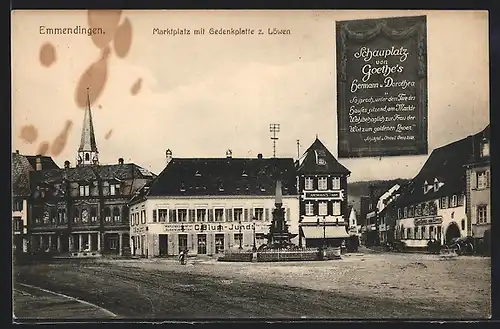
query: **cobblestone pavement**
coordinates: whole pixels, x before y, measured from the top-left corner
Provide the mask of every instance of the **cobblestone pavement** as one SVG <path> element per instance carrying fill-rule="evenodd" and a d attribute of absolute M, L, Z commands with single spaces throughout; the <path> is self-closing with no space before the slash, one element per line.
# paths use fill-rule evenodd
<path fill-rule="evenodd" d="M 89 301 L 125 318 L 167 319 L 214 318 L 323 318 L 346 319 L 387 318 L 458 318 L 467 319 L 490 318 L 490 282 L 491 262 L 489 258 L 467 257 L 444 259 L 438 256 L 421 254 L 358 253 L 344 256 L 342 260 L 304 263 L 219 263 L 212 259 L 190 258 L 187 265 L 183 266 L 171 259 L 161 260 L 105 260 L 68 264 L 44 264 L 16 267 L 16 280 L 47 288 Z"/>

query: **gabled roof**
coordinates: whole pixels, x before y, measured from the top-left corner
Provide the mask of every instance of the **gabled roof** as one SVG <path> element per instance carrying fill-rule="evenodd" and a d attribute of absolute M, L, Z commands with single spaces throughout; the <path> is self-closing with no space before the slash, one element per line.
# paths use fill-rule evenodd
<path fill-rule="evenodd" d="M 481 151 L 483 143 L 483 141 L 490 141 L 490 125 L 488 125 L 484 130 L 477 134 L 476 138 L 474 138 L 474 143 L 472 153 L 470 158 L 467 164 L 469 164 L 481 162 L 485 162 L 490 160 L 490 155 L 482 157 L 481 155 Z"/>
<path fill-rule="evenodd" d="M 105 165 L 87 166 L 66 168 L 49 170 L 35 171 L 31 173 L 31 177 L 35 183 L 45 183 L 50 184 L 66 180 L 70 182 L 78 182 L 91 181 L 99 179 L 109 181 L 115 180 L 118 181 L 136 179 L 152 179 L 156 176 L 144 168 L 132 163 L 126 164 L 119 164 Z"/>
<path fill-rule="evenodd" d="M 411 204 L 424 201 L 431 200 L 445 196 L 464 193 L 466 186 L 466 174 L 464 166 L 469 161 L 474 152 L 474 145 L 478 145 L 479 142 L 483 137 L 484 130 L 476 134 L 467 137 L 433 150 L 431 154 L 418 174 L 407 184 L 402 191 L 402 195 L 398 198 L 397 203 L 399 205 Z M 425 182 L 433 185 L 436 178 L 441 185 L 436 192 L 433 188 L 424 194 L 424 189 Z M 490 130 L 488 125 L 486 129 Z"/>
<path fill-rule="evenodd" d="M 17 153 L 12 153 L 12 185 L 13 195 L 18 196 L 27 197 L 31 195 L 30 180 L 30 172 L 33 172 L 36 168 L 36 158 L 40 157 L 42 166 L 42 168 L 53 169 L 59 168 L 52 158 L 47 156 L 29 156 L 24 155 Z"/>
<path fill-rule="evenodd" d="M 297 163 L 297 173 L 336 173 L 348 175 L 351 172 L 339 162 L 318 138 L 316 138 L 312 145 L 311 145 L 299 159 Z M 324 159 L 324 164 L 319 163 L 321 158 Z"/>
<path fill-rule="evenodd" d="M 226 196 L 243 195 L 254 196 L 259 195 L 274 196 L 277 180 L 282 180 L 282 195 L 297 195 L 295 180 L 294 162 L 292 158 L 272 158 L 268 159 L 242 158 L 174 158 L 158 176 L 153 182 L 139 191 L 139 195 L 133 198 L 132 202 L 148 196 Z"/>

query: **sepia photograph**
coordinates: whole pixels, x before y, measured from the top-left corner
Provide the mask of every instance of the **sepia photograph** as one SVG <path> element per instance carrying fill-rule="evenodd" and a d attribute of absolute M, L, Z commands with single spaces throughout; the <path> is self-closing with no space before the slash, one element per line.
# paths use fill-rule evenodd
<path fill-rule="evenodd" d="M 12 323 L 137 321 L 141 322 L 257 320 L 482 320 L 491 319 L 491 209 L 489 45 L 487 11 L 415 10 L 231 10 L 192 11 L 172 10 L 12 10 L 11 15 L 11 50 L 12 298 Z"/>

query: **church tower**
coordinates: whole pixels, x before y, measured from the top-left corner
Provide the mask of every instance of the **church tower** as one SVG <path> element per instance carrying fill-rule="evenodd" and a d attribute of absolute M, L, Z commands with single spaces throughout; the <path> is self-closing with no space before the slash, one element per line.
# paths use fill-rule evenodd
<path fill-rule="evenodd" d="M 92 117 L 89 94 L 89 88 L 87 88 L 87 106 L 85 110 L 84 119 L 82 130 L 81 138 L 81 142 L 78 150 L 76 162 L 77 166 L 98 165 L 99 163 L 98 156 L 98 152 L 96 144 Z"/>

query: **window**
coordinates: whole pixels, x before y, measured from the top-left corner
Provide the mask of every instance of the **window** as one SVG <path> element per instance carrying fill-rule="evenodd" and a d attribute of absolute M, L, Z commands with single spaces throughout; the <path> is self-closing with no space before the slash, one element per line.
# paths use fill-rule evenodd
<path fill-rule="evenodd" d="M 429 208 L 427 203 L 423 203 L 422 205 L 421 203 L 422 211 L 422 215 L 426 216 L 429 215 Z"/>
<path fill-rule="evenodd" d="M 327 216 L 328 214 L 328 203 L 324 201 L 318 204 L 318 215 L 323 216 Z"/>
<path fill-rule="evenodd" d="M 414 239 L 418 239 L 419 237 L 418 233 L 419 233 L 418 227 L 415 227 L 414 232 Z"/>
<path fill-rule="evenodd" d="M 429 238 L 434 238 L 434 228 L 435 227 L 431 226 L 429 228 Z"/>
<path fill-rule="evenodd" d="M 155 209 L 154 208 L 152 218 L 154 223 L 157 222 L 157 210 Z"/>
<path fill-rule="evenodd" d="M 13 221 L 14 227 L 14 231 L 22 231 L 23 227 L 23 225 L 22 218 L 20 217 L 14 217 L 14 223 Z"/>
<path fill-rule="evenodd" d="M 421 230 L 421 239 L 426 239 L 426 227 L 422 227 Z"/>
<path fill-rule="evenodd" d="M 187 235 L 185 234 L 179 234 L 178 236 L 178 240 L 179 252 L 183 251 L 187 249 Z"/>
<path fill-rule="evenodd" d="M 12 207 L 13 205 L 12 210 L 15 211 L 23 211 L 23 201 L 14 201 Z"/>
<path fill-rule="evenodd" d="M 79 188 L 80 196 L 89 196 L 90 194 L 90 186 L 88 185 L 81 185 Z"/>
<path fill-rule="evenodd" d="M 484 142 L 483 140 L 481 151 L 481 157 L 488 157 L 490 155 L 489 148 L 489 143 L 486 139 Z"/>
<path fill-rule="evenodd" d="M 332 180 L 332 189 L 337 190 L 341 189 L 341 184 L 340 177 L 333 177 Z"/>
<path fill-rule="evenodd" d="M 113 195 L 118 195 L 119 193 L 120 185 L 118 184 L 111 184 L 110 187 L 110 194 Z"/>
<path fill-rule="evenodd" d="M 136 212 L 134 215 L 134 221 L 135 225 L 139 225 L 139 213 Z"/>
<path fill-rule="evenodd" d="M 178 222 L 187 222 L 187 209 L 179 209 L 177 210 L 178 218 Z"/>
<path fill-rule="evenodd" d="M 91 216 L 91 221 L 92 223 L 96 223 L 97 221 L 97 208 L 93 207 L 92 209 L 91 207 L 90 218 Z"/>
<path fill-rule="evenodd" d="M 312 202 L 307 202 L 305 205 L 305 215 L 308 216 L 313 216 L 314 214 L 314 206 Z"/>
<path fill-rule="evenodd" d="M 483 224 L 488 222 L 487 210 L 487 206 L 485 205 L 479 205 L 481 206 L 477 206 L 477 223 L 479 224 Z"/>
<path fill-rule="evenodd" d="M 237 208 L 233 210 L 233 220 L 238 222 L 242 220 L 243 209 L 241 208 Z"/>
<path fill-rule="evenodd" d="M 207 253 L 206 238 L 206 234 L 198 234 L 198 248 L 197 253 L 200 254 L 205 254 Z"/>
<path fill-rule="evenodd" d="M 456 207 L 457 205 L 457 200 L 458 202 L 457 197 L 457 195 L 453 195 L 451 201 L 451 207 Z"/>
<path fill-rule="evenodd" d="M 411 228 L 407 228 L 407 232 L 406 235 L 407 239 L 411 239 L 412 235 L 412 231 Z"/>
<path fill-rule="evenodd" d="M 215 234 L 215 251 L 218 255 L 218 253 L 223 253 L 224 251 L 224 234 Z"/>
<path fill-rule="evenodd" d="M 189 209 L 189 220 L 190 222 L 194 222 L 196 219 L 196 213 L 195 209 Z"/>
<path fill-rule="evenodd" d="M 322 165 L 322 166 L 326 165 L 326 160 L 323 158 L 318 158 L 318 165 Z"/>
<path fill-rule="evenodd" d="M 105 223 L 106 222 L 111 222 L 111 209 L 108 207 L 107 206 L 104 210 Z"/>
<path fill-rule="evenodd" d="M 448 198 L 446 197 L 441 197 L 440 200 L 440 208 L 443 209 L 444 209 L 448 208 Z"/>
<path fill-rule="evenodd" d="M 403 213 L 403 217 L 406 218 L 408 217 L 408 211 L 407 207 L 404 207 Z"/>
<path fill-rule="evenodd" d="M 207 213 L 206 209 L 197 209 L 196 212 L 196 218 L 198 222 L 202 222 L 206 221 L 206 213 Z"/>
<path fill-rule="evenodd" d="M 488 174 L 487 171 L 479 171 L 481 172 L 477 172 L 477 189 L 483 189 L 487 188 L 489 184 L 488 183 L 489 178 L 487 174 Z"/>
<path fill-rule="evenodd" d="M 241 233 L 234 233 L 234 245 L 237 246 L 238 246 L 243 243 L 243 234 Z"/>
<path fill-rule="evenodd" d="M 465 221 L 466 220 L 462 219 L 461 224 L 461 230 L 465 230 Z"/>
<path fill-rule="evenodd" d="M 85 153 L 84 158 L 85 156 L 85 161 L 89 161 L 90 159 L 90 154 L 89 153 Z"/>
<path fill-rule="evenodd" d="M 161 222 L 167 222 L 168 216 L 168 209 L 158 209 L 158 221 Z"/>
<path fill-rule="evenodd" d="M 398 219 L 401 219 L 402 215 L 401 217 L 401 210 L 402 209 L 398 208 L 398 214 L 397 215 Z"/>
<path fill-rule="evenodd" d="M 410 206 L 408 210 L 408 215 L 409 217 L 413 217 L 414 215 L 414 207 L 412 206 Z"/>
<path fill-rule="evenodd" d="M 305 190 L 312 190 L 313 188 L 313 178 L 311 177 L 306 177 L 305 180 Z"/>
<path fill-rule="evenodd" d="M 120 221 L 120 209 L 118 207 L 114 207 L 116 208 L 113 208 L 113 221 L 117 222 Z M 142 211 L 141 213 L 141 218 L 142 216 Z"/>
<path fill-rule="evenodd" d="M 417 204 L 415 207 L 415 216 L 422 216 L 422 208 L 421 204 Z"/>
<path fill-rule="evenodd" d="M 462 195 L 458 195 L 458 206 L 462 206 L 464 203 L 464 196 Z"/>
<path fill-rule="evenodd" d="M 332 204 L 332 214 L 333 216 L 337 216 L 341 214 L 341 202 L 339 201 L 333 201 Z"/>
<path fill-rule="evenodd" d="M 262 208 L 255 208 L 254 211 L 255 219 L 258 221 L 262 221 L 264 217 L 264 209 Z"/>
<path fill-rule="evenodd" d="M 327 190 L 328 188 L 328 181 L 326 177 L 321 177 L 319 178 L 318 179 L 318 190 Z"/>
<path fill-rule="evenodd" d="M 176 210 L 174 209 L 170 209 L 169 212 L 169 222 L 171 223 L 176 222 L 177 218 L 176 217 Z"/>

